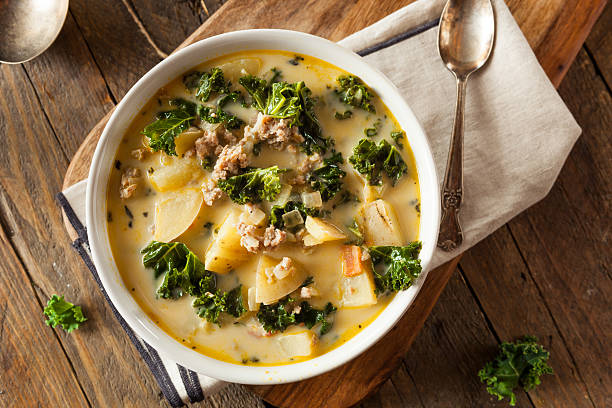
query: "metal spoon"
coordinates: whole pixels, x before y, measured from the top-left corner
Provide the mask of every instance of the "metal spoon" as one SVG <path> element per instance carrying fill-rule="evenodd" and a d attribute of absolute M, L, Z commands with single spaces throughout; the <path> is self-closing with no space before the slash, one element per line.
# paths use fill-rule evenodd
<path fill-rule="evenodd" d="M 439 26 L 438 45 L 440 55 L 447 68 L 455 75 L 457 84 L 457 99 L 455 117 L 442 194 L 442 217 L 438 242 L 438 246 L 447 252 L 455 249 L 463 242 L 463 235 L 458 216 L 463 194 L 463 133 L 464 109 L 467 81 L 471 73 L 483 66 L 490 56 L 494 40 L 495 26 L 493 10 L 490 0 L 449 0 L 443 10 Z"/>
<path fill-rule="evenodd" d="M 25 62 L 39 55 L 51 45 L 58 35 L 66 18 L 69 0 L 0 0 L 0 62 L 14 64 Z"/>

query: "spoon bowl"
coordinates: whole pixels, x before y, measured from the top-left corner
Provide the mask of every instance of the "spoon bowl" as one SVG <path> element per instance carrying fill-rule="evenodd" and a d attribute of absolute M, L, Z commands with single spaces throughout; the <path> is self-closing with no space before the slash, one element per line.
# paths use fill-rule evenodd
<path fill-rule="evenodd" d="M 449 0 L 444 8 L 440 22 L 438 44 L 441 58 L 448 69 L 457 75 L 463 77 L 468 75 L 483 66 L 488 59 L 492 49 L 495 29 L 492 5 L 490 0 Z"/>
<path fill-rule="evenodd" d="M 28 61 L 41 54 L 51 45 L 58 35 L 64 23 L 67 14 L 69 1 L 65 0 L 0 0 L 0 48 L 0 63 L 16 64 Z"/>

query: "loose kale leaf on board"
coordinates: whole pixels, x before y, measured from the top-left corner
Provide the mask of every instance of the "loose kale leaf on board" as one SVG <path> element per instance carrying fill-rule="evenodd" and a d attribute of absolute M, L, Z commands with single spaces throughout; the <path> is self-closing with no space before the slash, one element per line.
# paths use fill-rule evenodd
<path fill-rule="evenodd" d="M 373 246 L 368 248 L 372 261 L 375 266 L 381 264 L 386 267 L 386 272 L 380 273 L 374 268 L 374 274 L 376 289 L 377 293 L 394 292 L 408 289 L 414 282 L 419 275 L 422 269 L 418 256 L 422 247 L 421 242 L 415 241 L 406 246 Z"/>
<path fill-rule="evenodd" d="M 88 319 L 83 314 L 80 306 L 76 306 L 68 301 L 64 300 L 64 296 L 59 296 L 54 294 L 48 301 L 46 306 L 43 311 L 48 320 L 45 321 L 46 324 L 52 327 L 59 325 L 67 332 L 69 333 L 78 328 Z"/>
<path fill-rule="evenodd" d="M 487 363 L 478 373 L 480 380 L 487 385 L 487 391 L 499 399 L 508 398 L 511 406 L 516 405 L 516 397 L 513 391 L 520 386 L 529 391 L 541 383 L 540 377 L 545 374 L 552 374 L 553 370 L 547 363 L 549 354 L 541 345 L 537 344 L 537 338 L 527 335 L 513 343 L 505 342 L 501 344 L 499 353 L 494 360 Z"/>

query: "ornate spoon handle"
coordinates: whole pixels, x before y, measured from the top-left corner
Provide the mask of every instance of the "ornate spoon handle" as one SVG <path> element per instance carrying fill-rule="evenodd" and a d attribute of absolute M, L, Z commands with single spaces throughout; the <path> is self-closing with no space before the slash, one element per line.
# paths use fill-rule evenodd
<path fill-rule="evenodd" d="M 438 241 L 437 245 L 445 251 L 451 251 L 457 248 L 463 242 L 463 235 L 458 216 L 461 204 L 463 191 L 463 142 L 464 106 L 467 80 L 467 76 L 463 77 L 457 76 L 457 99 L 454 123 L 442 193 L 442 217 Z"/>

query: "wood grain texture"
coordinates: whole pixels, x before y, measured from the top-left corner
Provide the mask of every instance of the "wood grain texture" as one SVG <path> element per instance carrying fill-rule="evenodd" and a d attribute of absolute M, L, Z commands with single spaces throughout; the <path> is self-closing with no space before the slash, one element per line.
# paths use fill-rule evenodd
<path fill-rule="evenodd" d="M 360 0 L 345 4 L 326 2 L 278 2 L 281 7 L 274 7 L 274 2 L 233 1 L 229 2 L 193 35 L 188 41 L 239 28 L 271 27 L 288 28 L 311 32 L 336 40 L 377 20 L 408 2 L 376 2 Z M 118 1 L 88 10 L 84 2 L 76 1 L 72 8 L 77 22 L 114 98 L 120 98 L 134 81 L 158 60 L 159 56 L 139 27 L 134 28 L 133 15 L 121 9 Z M 559 82 L 587 33 L 603 2 L 556 1 L 533 2 L 525 0 L 509 0 L 508 4 L 547 72 L 555 83 Z M 448 392 L 446 401 L 437 396 L 434 388 L 436 373 L 467 375 L 467 369 L 460 364 L 437 372 L 426 367 L 409 366 L 411 352 L 406 363 L 384 386 L 383 392 L 365 402 L 366 406 L 376 400 L 382 406 L 408 405 L 416 395 L 423 406 L 439 406 L 452 403 L 452 394 Z M 446 307 L 447 303 L 459 306 L 475 302 L 467 289 L 459 282 L 450 289 L 452 296 L 444 298 L 440 317 L 451 323 L 456 323 L 455 338 L 461 334 L 461 322 L 474 329 L 472 338 L 484 345 L 493 345 L 497 339 L 491 331 L 488 335 L 482 318 L 470 317 L 461 320 L 452 317 L 456 307 Z M 130 6 L 157 47 L 166 53 L 176 42 L 179 35 L 158 33 L 153 27 L 165 18 L 162 14 L 169 12 L 168 5 L 151 5 L 155 2 L 121 0 Z M 455 356 L 438 361 L 440 366 L 449 360 L 460 362 L 472 351 L 467 343 L 461 346 L 452 342 L 440 343 L 437 336 L 425 339 L 420 355 L 436 356 L 436 352 Z M 83 178 L 88 169 L 90 158 L 103 125 L 93 132 L 77 154 L 82 159 L 73 161 L 64 181 L 67 186 Z M 347 392 L 361 397 L 376 389 L 393 371 L 388 368 L 399 366 L 403 352 L 385 367 L 384 375 L 376 376 L 362 389 L 354 384 Z M 289 406 L 293 393 L 290 386 L 257 389 L 271 401 L 283 406 Z M 473 384 L 461 390 L 462 401 L 473 402 L 477 405 L 488 403 L 489 398 Z M 107 49 L 120 34 L 108 35 L 107 31 L 132 24 L 132 29 L 123 34 L 124 50 Z M 92 15 L 118 10 L 116 25 L 105 23 L 96 27 Z M 230 393 L 218 400 L 214 398 L 203 404 L 216 406 L 222 401 L 239 406 L 248 406 L 248 399 L 232 399 L 234 394 Z M 433 271 L 438 278 L 437 291 L 429 289 L 437 297 L 453 271 L 449 268 L 441 271 Z M 135 43 L 145 50 L 133 51 L 138 55 L 144 55 L 143 61 L 123 60 L 122 55 L 130 52 Z M 556 62 L 548 64 L 542 62 L 561 58 L 564 62 L 562 70 Z M 567 42 L 564 38 L 571 38 L 571 44 L 550 46 L 549 42 Z M 322 406 L 330 406 L 338 396 L 333 396 L 326 401 L 321 401 Z M 410 321 L 399 327 L 404 328 L 409 323 L 418 328 L 423 322 Z M 416 331 L 409 332 L 408 342 L 413 341 Z M 459 375 L 454 389 L 462 389 Z M 296 384 L 308 391 L 313 390 L 308 385 Z M 425 308 L 420 316 L 424 319 L 429 311 Z M 235 15 L 249 15 L 237 21 Z M 127 74 L 123 78 L 118 74 L 124 69 Z M 525 403 L 531 405 L 526 396 L 521 396 Z M 303 18 L 304 10 L 308 10 L 308 18 Z M 435 329 L 427 326 L 424 333 Z M 387 348 L 396 347 L 392 342 Z M 367 365 L 373 361 L 365 359 Z M 406 388 L 417 393 L 407 392 Z"/>
<path fill-rule="evenodd" d="M 11 246 L 3 228 L 0 228 L 0 256 L 3 261 L 0 270 L 0 388 L 0 406 L 17 408 L 28 406 L 32 403 L 31 392 L 37 390 L 37 401 L 40 406 L 75 407 L 85 407 L 89 404 L 83 392 L 55 334 L 51 328 L 45 326 L 41 313 L 41 308 L 28 276 Z M 15 335 L 18 333 L 37 333 L 36 336 Z M 0 104 L 0 111 L 4 111 L 3 100 Z"/>
<path fill-rule="evenodd" d="M 586 42 L 586 48 L 594 60 L 596 65 L 596 69 L 601 73 L 604 81 L 607 85 L 608 91 L 612 82 L 612 7 L 608 4 L 605 8 L 600 18 Z"/>

